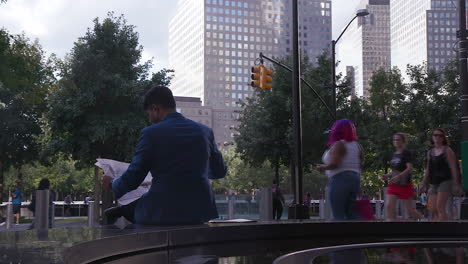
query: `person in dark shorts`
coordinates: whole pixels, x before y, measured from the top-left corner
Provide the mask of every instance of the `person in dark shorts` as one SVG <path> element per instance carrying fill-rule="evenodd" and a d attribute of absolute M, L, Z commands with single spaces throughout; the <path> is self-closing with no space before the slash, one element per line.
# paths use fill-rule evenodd
<path fill-rule="evenodd" d="M 424 192 L 429 183 L 428 197 L 429 195 L 428 202 L 430 205 L 431 220 L 443 221 L 448 220 L 448 215 L 446 209 L 447 200 L 451 198 L 452 194 L 458 195 L 462 193 L 460 176 L 456 162 L 455 154 L 449 146 L 449 142 L 447 138 L 447 134 L 445 130 L 441 128 L 438 128 L 433 130 L 430 140 L 431 149 L 427 153 L 427 163 L 421 188 L 420 190 Z"/>
<path fill-rule="evenodd" d="M 413 185 L 411 181 L 411 174 L 413 167 L 413 158 L 411 152 L 405 148 L 407 142 L 405 134 L 401 133 L 395 133 L 393 136 L 392 141 L 395 148 L 390 164 L 392 169 L 391 173 L 384 175 L 383 179 L 388 180 L 389 184 L 387 190 L 387 200 L 385 206 L 386 213 L 388 221 L 396 221 L 396 203 L 397 199 L 402 200 L 407 211 L 410 216 L 416 219 L 421 219 L 424 217 L 412 206 L 412 200 L 414 193 Z"/>
<path fill-rule="evenodd" d="M 282 215 L 283 209 L 283 208 L 285 201 L 284 197 L 278 184 L 275 179 L 275 181 L 273 181 L 272 191 L 273 201 L 273 218 L 277 220 L 280 220 Z"/>
<path fill-rule="evenodd" d="M 11 195 L 12 196 L 13 214 L 16 220 L 16 223 L 18 226 L 20 217 L 20 212 L 22 200 L 22 194 L 20 189 L 20 185 L 18 184 L 15 189 Z"/>

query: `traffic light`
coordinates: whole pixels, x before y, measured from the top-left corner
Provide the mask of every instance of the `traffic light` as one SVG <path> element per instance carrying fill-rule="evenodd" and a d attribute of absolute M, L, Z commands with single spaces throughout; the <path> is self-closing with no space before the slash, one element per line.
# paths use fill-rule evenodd
<path fill-rule="evenodd" d="M 258 65 L 260 66 L 253 66 L 251 69 L 252 73 L 251 78 L 252 80 L 251 85 L 258 88 L 262 89 L 267 90 L 272 88 L 271 81 L 272 83 L 272 78 L 271 76 L 273 72 L 266 67 L 262 64 Z"/>
<path fill-rule="evenodd" d="M 265 89 L 266 90 L 272 89 L 272 84 L 271 86 L 272 81 L 272 77 L 270 76 L 274 73 L 271 70 L 266 67 L 262 65 L 263 67 L 262 66 L 263 71 L 261 73 L 262 78 L 261 79 L 261 89 Z"/>
<path fill-rule="evenodd" d="M 262 64 L 258 66 L 253 66 L 251 69 L 252 74 L 251 77 L 251 85 L 254 87 L 261 88 L 261 66 L 263 66 Z"/>

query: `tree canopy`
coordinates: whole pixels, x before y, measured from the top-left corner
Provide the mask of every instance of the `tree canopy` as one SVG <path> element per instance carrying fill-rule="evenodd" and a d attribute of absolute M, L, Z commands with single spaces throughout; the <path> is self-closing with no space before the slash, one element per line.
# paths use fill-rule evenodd
<path fill-rule="evenodd" d="M 337 96 L 337 114 L 339 119 L 344 118 L 350 119 L 355 123 L 360 142 L 365 152 L 365 165 L 362 179 L 364 191 L 377 194 L 384 184 L 378 177 L 388 169 L 388 163 L 394 150 L 392 144 L 391 137 L 396 132 L 405 132 L 409 139 L 408 148 L 415 153 L 415 180 L 420 181 L 426 152 L 428 148 L 428 136 L 432 128 L 442 127 L 448 131 L 453 142 L 452 146 L 458 154 L 460 136 L 459 119 L 460 115 L 458 73 L 455 63 L 450 63 L 442 73 L 427 69 L 425 65 L 413 66 L 409 65 L 406 71 L 409 79 L 405 80 L 397 67 L 390 70 L 378 70 L 373 74 L 370 84 L 370 98 L 359 98 L 352 96 L 350 88 L 340 85 Z M 253 98 L 247 100 L 240 116 L 239 135 L 235 138 L 237 146 L 236 150 L 242 159 L 255 166 L 268 162 L 274 165 L 276 161 L 283 166 L 288 166 L 292 141 L 291 136 L 291 85 L 291 73 L 281 68 L 273 66 L 273 89 L 269 91 L 257 90 Z M 304 182 L 308 181 L 308 177 L 318 177 L 313 168 L 313 164 L 321 162 L 321 156 L 324 151 L 328 135 L 324 133 L 333 123 L 326 110 L 310 89 L 302 85 L 303 144 L 305 173 Z M 330 60 L 325 56 L 319 56 L 315 66 L 306 64 L 301 67 L 304 78 L 328 103 L 331 99 L 330 80 Z M 287 58 L 282 63 L 288 64 Z M 346 85 L 346 79 L 341 82 Z"/>

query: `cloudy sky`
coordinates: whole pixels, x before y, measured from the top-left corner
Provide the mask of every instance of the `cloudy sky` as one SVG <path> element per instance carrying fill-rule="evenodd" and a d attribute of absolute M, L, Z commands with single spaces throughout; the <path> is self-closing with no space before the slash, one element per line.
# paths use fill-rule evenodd
<path fill-rule="evenodd" d="M 15 34 L 23 32 L 32 39 L 37 38 L 47 53 L 54 53 L 61 57 L 70 52 L 74 42 L 85 33 L 87 28 L 92 26 L 92 20 L 97 17 L 104 18 L 109 11 L 114 11 L 116 15 L 124 14 L 129 24 L 135 25 L 140 37 L 140 43 L 144 46 L 143 60 L 154 58 L 153 72 L 168 66 L 168 32 L 169 22 L 176 12 L 177 0 L 9 0 L 6 4 L 0 4 L 0 27 L 6 28 L 10 33 Z M 333 0 L 332 6 L 333 10 L 333 35 L 337 36 L 351 18 L 359 0 Z"/>

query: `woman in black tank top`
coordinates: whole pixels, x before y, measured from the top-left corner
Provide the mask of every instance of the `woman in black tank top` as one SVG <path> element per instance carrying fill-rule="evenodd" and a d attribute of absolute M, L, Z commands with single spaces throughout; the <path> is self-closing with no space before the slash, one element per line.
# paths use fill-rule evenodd
<path fill-rule="evenodd" d="M 427 163 L 421 188 L 420 190 L 424 192 L 429 183 L 428 198 L 428 208 L 431 213 L 431 220 L 448 220 L 448 216 L 446 210 L 446 205 L 452 194 L 457 194 L 461 193 L 461 187 L 455 155 L 452 149 L 448 146 L 449 144 L 445 130 L 438 128 L 433 131 L 431 136 L 430 143 L 432 147 L 427 154 Z"/>

